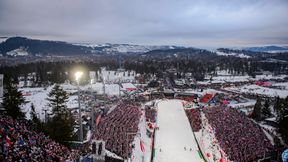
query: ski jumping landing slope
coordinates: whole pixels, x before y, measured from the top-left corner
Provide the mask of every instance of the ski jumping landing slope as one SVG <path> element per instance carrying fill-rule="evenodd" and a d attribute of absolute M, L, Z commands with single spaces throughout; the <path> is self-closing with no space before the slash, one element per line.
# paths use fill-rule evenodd
<path fill-rule="evenodd" d="M 182 102 L 179 100 L 166 100 L 158 103 L 157 124 L 159 128 L 155 133 L 155 143 L 154 147 L 155 151 L 154 161 L 157 162 L 205 162 L 200 156 L 198 152 L 198 148 L 189 122 L 184 110 L 182 106 Z"/>

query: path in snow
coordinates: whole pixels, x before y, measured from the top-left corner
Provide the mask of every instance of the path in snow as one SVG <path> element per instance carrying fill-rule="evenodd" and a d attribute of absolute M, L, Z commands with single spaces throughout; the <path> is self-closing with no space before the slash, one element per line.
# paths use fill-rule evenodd
<path fill-rule="evenodd" d="M 157 162 L 202 162 L 204 161 L 200 156 L 198 152 L 198 148 L 190 125 L 187 117 L 183 108 L 181 100 L 165 100 L 167 101 L 162 101 L 158 103 L 158 109 L 157 124 L 160 129 L 156 131 L 155 144 L 155 154 L 154 161 Z M 186 150 L 183 148 L 186 147 Z"/>

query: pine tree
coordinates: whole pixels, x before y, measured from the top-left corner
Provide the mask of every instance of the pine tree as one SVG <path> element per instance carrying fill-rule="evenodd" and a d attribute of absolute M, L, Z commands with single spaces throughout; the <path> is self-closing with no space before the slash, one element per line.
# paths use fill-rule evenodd
<path fill-rule="evenodd" d="M 47 124 L 46 128 L 48 133 L 51 138 L 59 142 L 64 144 L 66 140 L 67 141 L 68 141 L 72 140 L 73 126 L 73 120 L 72 116 L 70 112 L 69 112 L 64 115 L 57 115 L 52 118 Z"/>
<path fill-rule="evenodd" d="M 15 119 L 20 118 L 24 118 L 25 116 L 25 114 L 21 111 L 20 106 L 25 103 L 25 100 L 20 91 L 18 91 L 17 87 L 13 85 L 11 81 L 9 82 L 7 82 L 6 86 L 5 84 L 3 99 L 3 107 L 5 108 L 6 112 L 6 114 L 10 116 Z"/>
<path fill-rule="evenodd" d="M 67 92 L 63 90 L 60 86 L 61 85 L 56 84 L 50 92 L 47 99 L 49 102 L 48 107 L 49 105 L 52 109 L 53 114 L 56 115 L 65 114 L 67 110 L 66 102 L 68 101 L 68 96 Z"/>
<path fill-rule="evenodd" d="M 49 97 L 48 99 L 49 103 L 48 105 L 52 108 L 53 116 L 51 120 L 47 123 L 46 128 L 47 131 L 50 137 L 57 141 L 61 143 L 64 143 L 65 141 L 69 141 L 72 139 L 73 125 L 73 120 L 72 115 L 67 109 L 66 102 L 67 104 L 68 96 L 67 94 L 57 83 L 53 88 L 48 95 Z"/>
<path fill-rule="evenodd" d="M 281 112 L 281 106 L 282 108 L 281 104 L 281 100 L 279 96 L 277 97 L 276 97 L 274 105 L 274 111 L 275 111 L 277 115 L 277 119 L 279 119 Z"/>
<path fill-rule="evenodd" d="M 272 115 L 271 111 L 269 107 L 270 107 L 269 100 L 267 100 L 269 99 L 265 100 L 264 106 L 262 110 L 262 113 L 263 117 L 268 118 L 272 116 Z"/>
<path fill-rule="evenodd" d="M 262 118 L 262 113 L 261 115 L 262 111 L 261 113 L 262 106 L 260 97 L 259 99 L 258 97 L 252 113 L 252 118 L 258 121 L 260 121 Z"/>
<path fill-rule="evenodd" d="M 40 120 L 39 120 L 35 111 L 35 107 L 33 103 L 31 103 L 31 106 L 30 117 L 33 123 L 38 124 L 40 123 Z"/>
<path fill-rule="evenodd" d="M 285 99 L 280 99 L 280 104 L 278 105 L 280 105 L 278 109 L 279 109 L 278 112 L 278 116 L 277 120 L 279 132 L 280 132 L 283 139 L 287 144 L 288 142 L 288 131 L 287 127 L 288 119 L 288 97 Z"/>

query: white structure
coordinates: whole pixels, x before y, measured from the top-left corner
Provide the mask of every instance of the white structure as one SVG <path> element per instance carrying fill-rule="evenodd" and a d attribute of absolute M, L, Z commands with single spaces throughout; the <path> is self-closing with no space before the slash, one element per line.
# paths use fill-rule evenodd
<path fill-rule="evenodd" d="M 97 76 L 100 76 L 102 81 L 103 77 L 105 81 L 105 83 L 109 83 L 110 81 L 110 83 L 129 82 L 134 82 L 135 80 L 136 72 L 134 71 L 125 71 L 124 69 L 120 69 L 116 71 L 108 70 L 105 69 L 107 68 L 101 68 L 100 74 Z"/>
<path fill-rule="evenodd" d="M 0 98 L 4 97 L 3 96 L 3 81 L 4 77 L 3 74 L 0 74 Z"/>
<path fill-rule="evenodd" d="M 33 73 L 28 73 L 28 75 L 26 77 L 22 76 L 18 77 L 19 82 L 18 85 L 19 88 L 26 87 L 31 87 L 35 84 L 36 78 L 36 72 L 31 72 Z"/>
<path fill-rule="evenodd" d="M 96 72 L 94 71 L 89 71 L 89 75 L 90 81 L 91 84 L 95 84 L 96 82 Z"/>
<path fill-rule="evenodd" d="M 157 104 L 158 109 L 157 118 L 157 125 L 160 129 L 156 129 L 155 136 L 155 147 L 154 145 L 155 152 L 155 156 L 153 161 L 158 162 L 204 162 L 204 159 L 201 158 L 199 154 L 199 150 L 191 127 L 180 100 L 164 100 Z"/>
<path fill-rule="evenodd" d="M 93 162 L 104 162 L 105 160 L 105 151 L 106 153 L 105 146 L 105 141 L 96 140 L 92 140 L 92 145 L 91 143 L 92 151 L 92 156 Z"/>

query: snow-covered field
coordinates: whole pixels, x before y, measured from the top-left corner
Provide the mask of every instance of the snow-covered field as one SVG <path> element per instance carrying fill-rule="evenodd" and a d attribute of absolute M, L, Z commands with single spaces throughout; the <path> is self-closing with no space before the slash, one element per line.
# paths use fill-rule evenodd
<path fill-rule="evenodd" d="M 30 118 L 31 104 L 33 103 L 34 104 L 36 113 L 41 120 L 44 120 L 45 116 L 44 111 L 44 109 L 48 109 L 48 112 L 51 111 L 48 106 L 47 96 L 53 87 L 54 86 L 51 86 L 46 89 L 42 88 L 20 88 L 19 90 L 23 92 L 25 99 L 29 102 L 23 105 L 22 106 L 22 111 L 26 113 L 26 116 L 29 120 Z M 104 93 L 103 88 L 103 84 L 101 83 L 97 83 L 95 84 L 83 86 L 80 86 L 80 89 L 83 90 L 90 91 L 88 90 L 96 91 L 98 95 L 99 94 L 103 94 Z M 108 95 L 119 95 L 119 85 L 117 84 L 105 84 L 105 93 Z M 70 95 L 67 103 L 67 107 L 69 108 L 73 108 L 78 107 L 78 100 L 77 95 Z M 77 86 L 69 84 L 62 84 L 63 89 L 69 93 L 73 93 L 77 92 Z M 124 89 L 120 89 L 121 91 Z M 123 94 L 123 92 L 120 93 Z"/>
<path fill-rule="evenodd" d="M 48 109 L 48 103 L 46 99 L 49 92 L 51 91 L 52 87 L 48 87 L 45 91 L 44 88 L 24 88 L 18 89 L 23 92 L 21 93 L 28 94 L 30 95 L 24 95 L 25 100 L 29 102 L 23 105 L 22 106 L 22 111 L 25 112 L 26 112 L 26 116 L 29 120 L 30 118 L 31 105 L 32 103 L 34 104 L 36 113 L 38 117 L 42 120 L 44 120 L 45 116 L 43 109 Z"/>
<path fill-rule="evenodd" d="M 288 96 L 288 91 L 286 90 L 284 90 L 269 88 L 256 85 L 252 84 L 254 85 L 246 85 L 238 87 L 229 87 L 225 88 L 226 90 L 243 93 L 260 94 L 274 97 L 278 96 L 282 98 L 284 98 Z"/>
<path fill-rule="evenodd" d="M 271 86 L 274 86 L 279 87 L 283 89 L 288 90 L 288 82 L 284 82 L 280 83 L 276 83 Z"/>
<path fill-rule="evenodd" d="M 242 53 L 226 53 L 218 51 L 216 51 L 216 54 L 220 56 L 233 56 L 241 58 L 250 58 L 251 56 L 246 55 Z"/>
<path fill-rule="evenodd" d="M 162 101 L 158 103 L 158 110 L 157 125 L 159 128 L 159 130 L 156 130 L 155 145 L 154 150 L 155 148 L 155 156 L 154 161 L 159 162 L 189 162 L 194 161 L 192 162 L 204 161 L 200 156 L 196 141 L 190 125 L 183 108 L 181 100 L 165 100 L 167 101 Z"/>
<path fill-rule="evenodd" d="M 234 76 L 236 75 L 231 75 L 228 73 L 223 73 L 221 70 L 218 75 L 220 76 L 213 76 L 211 81 L 210 82 L 211 76 L 209 75 L 205 77 L 205 81 L 199 81 L 196 83 L 201 84 L 205 84 L 218 83 L 222 83 L 231 82 L 229 83 L 238 82 L 242 82 L 253 81 L 262 80 L 279 79 L 283 79 L 288 76 L 286 75 L 280 75 L 276 76 L 270 75 L 256 75 L 255 79 L 250 76 L 246 75 L 240 75 Z"/>

